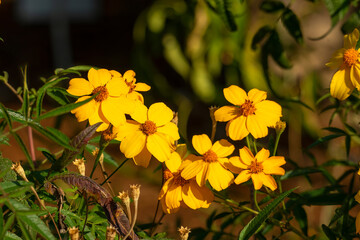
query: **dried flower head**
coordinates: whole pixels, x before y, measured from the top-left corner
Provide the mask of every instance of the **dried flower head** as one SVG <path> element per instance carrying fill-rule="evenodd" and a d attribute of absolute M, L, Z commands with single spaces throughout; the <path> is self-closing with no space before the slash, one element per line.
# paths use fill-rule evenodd
<path fill-rule="evenodd" d="M 99 148 L 95 148 L 92 152 L 93 157 L 94 156 L 98 156 L 97 155 L 99 152 Z"/>
<path fill-rule="evenodd" d="M 76 227 L 70 227 L 69 230 L 70 239 L 73 240 L 78 240 L 79 238 L 79 229 Z"/>
<path fill-rule="evenodd" d="M 178 230 L 180 234 L 181 240 L 187 240 L 191 229 L 190 228 L 181 226 Z"/>
<path fill-rule="evenodd" d="M 286 122 L 284 122 L 280 120 L 281 121 L 277 121 L 275 126 L 274 127 L 275 129 L 277 134 L 282 134 L 286 128 Z"/>
<path fill-rule="evenodd" d="M 128 205 L 130 205 L 130 198 L 128 192 L 129 191 L 121 191 L 123 192 L 119 192 L 118 197 L 119 198 L 120 198 L 123 203 L 127 206 Z"/>
<path fill-rule="evenodd" d="M 73 163 L 77 168 L 80 174 L 84 176 L 85 176 L 85 162 L 84 158 L 80 158 L 82 159 L 75 159 L 73 162 Z"/>
<path fill-rule="evenodd" d="M 28 180 L 26 176 L 25 172 L 23 168 L 19 162 L 18 162 L 14 164 L 13 163 L 11 169 L 15 171 L 22 179 L 23 177 L 23 180 L 28 182 Z"/>
<path fill-rule="evenodd" d="M 130 185 L 131 190 L 132 192 L 132 196 L 134 200 L 135 201 L 133 202 L 138 201 L 140 194 L 140 189 L 141 185 L 137 184 L 133 184 L 135 185 Z"/>
<path fill-rule="evenodd" d="M 117 134 L 113 132 L 112 128 L 110 128 L 106 129 L 106 130 L 102 132 L 102 138 L 107 142 L 111 141 L 112 140 L 116 137 Z"/>
<path fill-rule="evenodd" d="M 116 228 L 111 225 L 107 227 L 106 232 L 106 240 L 114 240 L 116 236 Z"/>

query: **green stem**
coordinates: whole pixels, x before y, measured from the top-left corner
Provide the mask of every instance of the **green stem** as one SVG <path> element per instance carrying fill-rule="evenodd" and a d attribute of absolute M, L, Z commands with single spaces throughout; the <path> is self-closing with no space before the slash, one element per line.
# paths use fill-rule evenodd
<path fill-rule="evenodd" d="M 254 138 L 252 142 L 253 142 L 253 145 L 254 149 L 256 155 L 258 151 L 257 150 L 256 139 Z"/>
<path fill-rule="evenodd" d="M 112 172 L 100 185 L 102 186 L 104 184 L 117 172 L 129 159 L 128 158 L 126 159 Z"/>
<path fill-rule="evenodd" d="M 261 212 L 261 209 L 258 204 L 257 199 L 257 190 L 254 190 L 254 203 L 255 205 L 259 212 L 260 210 Z"/>
<path fill-rule="evenodd" d="M 280 138 L 281 134 L 276 134 L 275 146 L 274 147 L 273 152 L 273 156 L 275 156 L 277 151 L 278 145 Z"/>
<path fill-rule="evenodd" d="M 102 145 L 101 145 L 98 153 L 96 157 L 94 165 L 90 175 L 90 177 L 91 179 L 97 166 L 99 162 L 99 160 L 105 149 L 107 145 L 108 144 L 104 144 Z"/>
<path fill-rule="evenodd" d="M 251 146 L 249 136 L 248 134 L 246 137 L 247 146 L 251 152 Z"/>

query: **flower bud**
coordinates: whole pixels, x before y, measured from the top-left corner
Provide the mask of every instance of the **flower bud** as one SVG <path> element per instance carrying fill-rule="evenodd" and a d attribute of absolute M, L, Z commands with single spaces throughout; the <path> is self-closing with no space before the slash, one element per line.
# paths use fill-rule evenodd
<path fill-rule="evenodd" d="M 284 131 L 286 127 L 286 122 L 280 121 L 278 121 L 275 126 L 274 128 L 275 128 L 277 134 L 282 134 Z"/>
<path fill-rule="evenodd" d="M 11 169 L 15 171 L 22 179 L 23 177 L 23 180 L 28 182 L 28 180 L 26 176 L 25 172 L 23 168 L 19 162 L 18 162 L 14 164 L 13 163 Z"/>

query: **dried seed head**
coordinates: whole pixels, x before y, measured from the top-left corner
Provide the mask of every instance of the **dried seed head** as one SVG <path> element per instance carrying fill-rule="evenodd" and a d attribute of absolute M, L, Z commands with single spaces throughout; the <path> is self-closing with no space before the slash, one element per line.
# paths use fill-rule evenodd
<path fill-rule="evenodd" d="M 120 198 L 123 203 L 127 206 L 130 205 L 130 198 L 128 192 L 129 191 L 122 191 L 124 192 L 119 192 L 118 197 L 119 198 Z"/>
<path fill-rule="evenodd" d="M 178 230 L 179 231 L 181 240 L 187 240 L 191 229 L 186 227 L 181 226 Z"/>
<path fill-rule="evenodd" d="M 71 227 L 70 229 L 69 227 L 69 231 L 70 239 L 73 240 L 79 240 L 79 229 L 76 227 Z"/>
<path fill-rule="evenodd" d="M 109 128 L 103 131 L 102 134 L 103 139 L 107 142 L 109 142 L 115 138 L 117 134 L 113 132 L 112 127 L 109 127 Z"/>
<path fill-rule="evenodd" d="M 111 225 L 107 227 L 106 232 L 106 240 L 114 240 L 116 236 L 116 228 Z"/>
<path fill-rule="evenodd" d="M 84 158 L 80 158 L 82 159 L 75 159 L 73 162 L 73 163 L 77 168 L 80 174 L 84 176 L 85 176 L 85 162 Z"/>
<path fill-rule="evenodd" d="M 136 201 L 139 199 L 140 193 L 140 189 L 141 185 L 135 184 L 134 185 L 130 185 L 131 190 L 132 192 L 132 196 L 135 202 Z"/>
<path fill-rule="evenodd" d="M 26 176 L 25 172 L 23 168 L 19 162 L 18 162 L 14 164 L 13 163 L 11 169 L 15 171 L 22 179 L 23 177 L 23 180 L 28 182 L 28 180 Z"/>
<path fill-rule="evenodd" d="M 99 148 L 95 148 L 92 152 L 93 157 L 94 156 L 98 156 L 97 155 L 99 152 Z"/>

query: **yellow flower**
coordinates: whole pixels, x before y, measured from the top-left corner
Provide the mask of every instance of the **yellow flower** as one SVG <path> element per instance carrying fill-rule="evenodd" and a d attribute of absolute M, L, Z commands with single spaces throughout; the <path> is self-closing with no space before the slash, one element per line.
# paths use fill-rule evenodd
<path fill-rule="evenodd" d="M 344 47 L 336 51 L 333 55 L 329 63 L 325 65 L 334 69 L 338 69 L 338 71 L 333 75 L 330 86 L 330 92 L 332 96 L 340 100 L 346 99 L 352 92 L 355 87 L 360 90 L 360 51 L 355 49 L 357 43 L 359 39 L 359 33 L 358 29 L 354 29 L 352 33 L 344 36 Z"/>
<path fill-rule="evenodd" d="M 233 140 L 240 140 L 247 136 L 250 132 L 255 138 L 261 138 L 267 136 L 269 127 L 275 126 L 276 122 L 279 121 L 282 114 L 282 110 L 280 105 L 270 100 L 265 100 L 267 96 L 266 92 L 255 89 L 250 90 L 248 94 L 240 87 L 233 85 L 224 89 L 224 95 L 227 100 L 236 106 L 224 106 L 214 112 L 216 121 L 225 122 L 229 121 L 226 126 L 227 135 Z"/>
<path fill-rule="evenodd" d="M 228 156 L 234 151 L 235 147 L 226 140 L 223 139 L 212 144 L 212 143 L 208 136 L 204 134 L 193 136 L 192 141 L 193 146 L 198 153 L 203 156 L 198 156 L 191 154 L 185 159 L 194 161 L 185 168 L 180 175 L 186 180 L 196 177 L 196 180 L 199 186 L 203 186 L 208 179 L 210 184 L 215 190 L 219 191 L 226 188 L 233 182 L 234 176 L 225 166 L 229 164 Z"/>
<path fill-rule="evenodd" d="M 147 167 L 150 161 L 151 155 L 158 159 L 161 163 L 169 159 L 173 150 L 174 142 L 180 138 L 178 131 L 178 127 L 172 122 L 173 114 L 172 110 L 163 103 L 159 102 L 151 105 L 148 110 L 146 106 L 140 104 L 135 112 L 130 116 L 135 120 L 129 120 L 123 125 L 115 128 L 115 132 L 117 132 L 117 137 L 116 139 L 121 141 L 120 149 L 127 158 L 133 158 L 136 165 Z"/>
<path fill-rule="evenodd" d="M 264 185 L 268 187 L 273 191 L 277 188 L 277 184 L 271 174 L 280 175 L 284 175 L 285 171 L 284 169 L 280 167 L 282 165 L 286 163 L 284 157 L 280 156 L 274 156 L 270 157 L 270 151 L 263 148 L 254 157 L 251 151 L 247 147 L 243 147 L 243 148 L 239 150 L 240 156 L 234 156 L 229 159 L 230 162 L 234 167 L 230 169 L 235 173 L 239 173 L 239 175 L 235 178 L 234 183 L 239 184 L 247 181 L 251 178 L 254 185 L 255 190 L 258 190 Z"/>
<path fill-rule="evenodd" d="M 109 71 L 105 69 L 96 70 L 93 68 L 88 71 L 88 80 L 81 78 L 74 78 L 70 80 L 68 89 L 66 90 L 72 95 L 81 97 L 76 101 L 79 102 L 83 101 L 95 94 L 99 94 L 89 102 L 71 111 L 77 118 L 79 122 L 89 119 L 90 125 L 100 122 L 104 123 L 96 130 L 101 131 L 106 130 L 110 123 L 115 126 L 118 126 L 126 122 L 125 114 L 128 114 L 134 111 L 135 106 L 135 102 L 127 98 L 125 94 L 127 94 L 128 88 L 124 81 L 122 81 L 118 78 L 113 77 Z"/>
<path fill-rule="evenodd" d="M 135 73 L 133 70 L 129 70 L 125 72 L 123 76 L 118 72 L 113 70 L 109 71 L 113 76 L 114 77 L 120 78 L 126 83 L 127 89 L 127 97 L 133 100 L 136 100 L 142 102 L 140 103 L 144 103 L 144 99 L 142 95 L 138 92 L 143 92 L 148 91 L 152 88 L 148 85 L 140 82 L 136 83 Z"/>
<path fill-rule="evenodd" d="M 192 209 L 204 208 L 208 208 L 214 199 L 213 193 L 205 186 L 199 186 L 194 178 L 186 180 L 181 176 L 181 172 L 182 172 L 184 168 L 192 163 L 189 159 L 182 162 L 182 163 L 176 171 L 171 172 L 168 168 L 164 172 L 164 177 L 166 181 L 163 186 L 159 195 L 159 199 L 161 203 L 164 212 L 169 214 L 177 211 L 181 206 L 185 207 L 186 206 Z"/>

